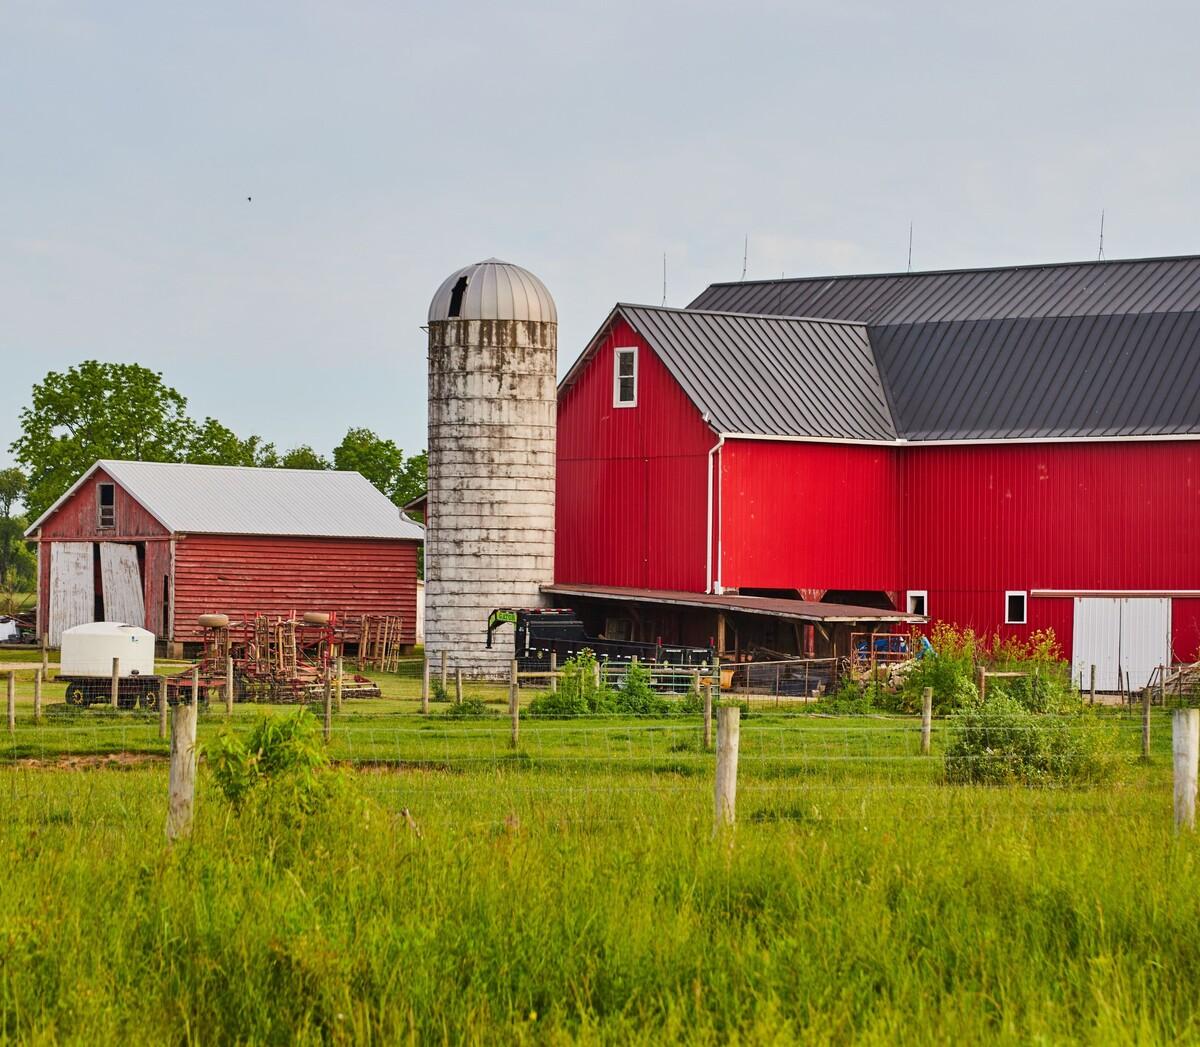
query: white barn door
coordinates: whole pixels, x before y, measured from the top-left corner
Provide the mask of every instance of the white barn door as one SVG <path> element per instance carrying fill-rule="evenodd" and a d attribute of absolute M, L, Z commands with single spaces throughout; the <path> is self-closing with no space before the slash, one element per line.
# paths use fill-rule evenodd
<path fill-rule="evenodd" d="M 107 621 L 136 626 L 140 628 L 145 627 L 145 612 L 143 586 L 135 545 L 105 542 L 100 544 L 101 575 L 105 617 Z"/>
<path fill-rule="evenodd" d="M 49 646 L 60 647 L 62 633 L 66 629 L 93 621 L 95 609 L 93 551 L 91 542 L 52 542 L 51 546 L 50 567 Z"/>
<path fill-rule="evenodd" d="M 1166 598 L 1076 597 L 1074 603 L 1072 657 L 1073 679 L 1082 679 L 1087 687 L 1091 665 L 1096 665 L 1096 687 L 1102 691 L 1115 691 L 1123 675 L 1128 677 L 1128 685 L 1136 689 L 1146 685 L 1156 667 L 1170 662 L 1171 599 Z"/>

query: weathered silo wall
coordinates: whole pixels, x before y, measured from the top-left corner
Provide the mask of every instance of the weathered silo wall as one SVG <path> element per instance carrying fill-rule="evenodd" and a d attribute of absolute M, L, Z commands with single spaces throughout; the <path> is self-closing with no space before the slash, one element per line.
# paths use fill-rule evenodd
<path fill-rule="evenodd" d="M 426 650 L 436 662 L 445 650 L 450 666 L 471 674 L 504 675 L 512 655 L 511 634 L 502 633 L 494 650 L 486 650 L 486 622 L 491 609 L 503 606 L 537 606 L 544 602 L 539 587 L 553 581 L 556 405 L 556 317 L 552 300 L 536 278 L 518 267 L 488 261 L 450 276 L 431 305 L 429 329 L 428 500 L 426 526 Z"/>

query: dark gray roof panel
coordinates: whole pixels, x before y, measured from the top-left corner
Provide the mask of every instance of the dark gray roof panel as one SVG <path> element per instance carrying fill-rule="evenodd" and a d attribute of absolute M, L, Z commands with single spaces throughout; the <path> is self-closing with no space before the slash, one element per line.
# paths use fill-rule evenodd
<path fill-rule="evenodd" d="M 889 395 L 895 429 L 904 439 L 1012 439 L 1200 434 L 1200 256 L 959 271 L 713 285 L 698 297 L 691 308 L 763 311 L 780 315 L 820 316 L 866 323 L 877 371 Z"/>
<path fill-rule="evenodd" d="M 616 310 L 648 342 L 692 400 L 709 415 L 710 423 L 718 432 L 856 440 L 892 440 L 897 436 L 864 327 L 858 324 L 662 308 L 622 304 Z"/>
<path fill-rule="evenodd" d="M 689 308 L 854 320 L 874 325 L 1048 316 L 1095 315 L 1200 310 L 1200 255 L 1175 258 L 1057 264 L 989 269 L 795 279 L 710 285 Z"/>

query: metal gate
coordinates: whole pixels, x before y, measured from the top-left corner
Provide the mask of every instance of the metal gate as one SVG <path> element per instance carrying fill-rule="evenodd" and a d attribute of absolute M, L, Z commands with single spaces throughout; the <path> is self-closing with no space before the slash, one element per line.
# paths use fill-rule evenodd
<path fill-rule="evenodd" d="M 1171 598 L 1076 597 L 1074 601 L 1073 641 L 1073 676 L 1087 684 L 1091 666 L 1095 664 L 1097 688 L 1102 691 L 1116 691 L 1123 683 L 1135 689 L 1147 685 L 1158 666 L 1170 664 Z"/>

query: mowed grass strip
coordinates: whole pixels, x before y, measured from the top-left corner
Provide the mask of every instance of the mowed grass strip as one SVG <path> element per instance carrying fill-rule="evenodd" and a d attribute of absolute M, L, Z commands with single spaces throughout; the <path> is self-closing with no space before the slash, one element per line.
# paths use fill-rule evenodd
<path fill-rule="evenodd" d="M 943 785 L 940 759 L 919 757 L 916 720 L 753 715 L 743 724 L 738 826 L 731 840 L 712 840 L 712 755 L 701 751 L 699 719 L 523 722 L 519 750 L 510 751 L 505 720 L 461 722 L 416 716 L 404 700 L 351 703 L 336 722 L 331 752 L 345 780 L 333 809 L 301 821 L 230 811 L 201 768 L 193 839 L 170 848 L 164 840 L 166 764 L 133 760 L 94 767 L 82 757 L 165 753 L 152 714 L 59 711 L 0 743 L 0 848 L 7 874 L 0 900 L 0 1027 L 7 1039 L 112 1042 L 730 1042 L 1172 1042 L 1196 1040 L 1198 844 L 1171 831 L 1169 727 L 1156 713 L 1153 763 L 1137 764 L 1138 725 L 1116 718 L 1129 762 L 1119 784 L 1095 789 L 982 789 Z M 216 705 L 201 717 L 200 740 L 211 738 L 225 717 Z M 233 729 L 245 729 L 261 711 L 239 705 Z"/>

